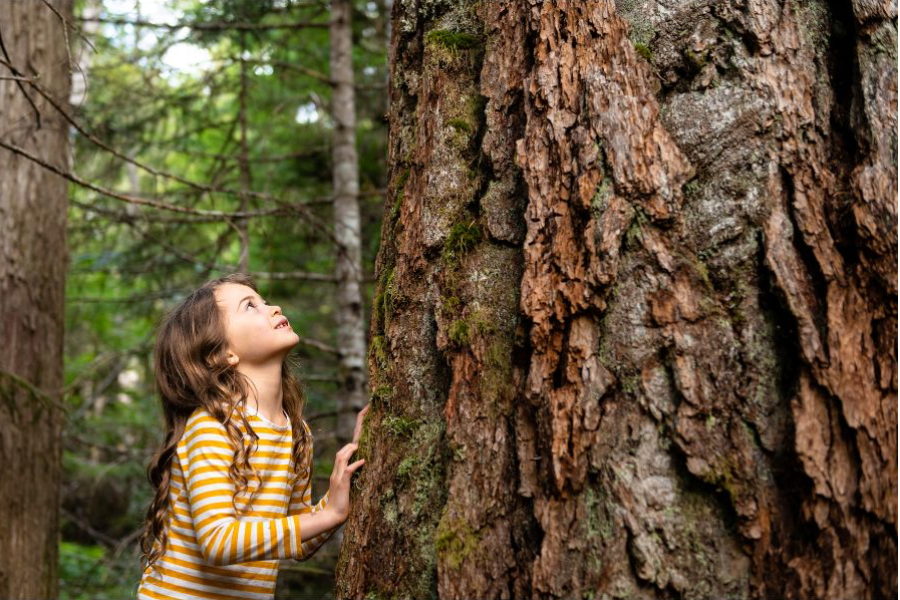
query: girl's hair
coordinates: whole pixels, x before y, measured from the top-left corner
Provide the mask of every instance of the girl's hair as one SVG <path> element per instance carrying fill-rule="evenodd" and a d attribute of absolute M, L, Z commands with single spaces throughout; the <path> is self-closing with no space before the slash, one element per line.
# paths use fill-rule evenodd
<path fill-rule="evenodd" d="M 163 318 L 158 330 L 154 350 L 155 382 L 165 420 L 165 436 L 163 444 L 148 466 L 147 476 L 156 494 L 148 509 L 141 543 L 143 568 L 153 565 L 165 550 L 169 538 L 164 527 L 170 501 L 171 469 L 177 446 L 184 433 L 189 416 L 198 408 L 204 408 L 224 425 L 235 450 L 229 475 L 236 484 L 236 495 L 232 503 L 238 513 L 236 498 L 249 487 L 248 473 L 258 476 L 248 460 L 259 438 L 247 421 L 244 411 L 252 382 L 226 360 L 227 343 L 223 316 L 214 294 L 216 288 L 227 283 L 243 284 L 257 291 L 256 285 L 248 275 L 237 273 L 209 281 L 192 293 Z M 302 417 L 305 398 L 300 382 L 291 370 L 292 363 L 286 355 L 282 368 L 283 406 L 292 426 L 292 461 L 295 466 L 292 486 L 309 465 L 301 464 L 310 443 L 307 426 Z M 237 407 L 243 409 L 237 413 L 250 437 L 245 439 L 233 419 Z M 248 507 L 252 504 L 257 488 L 246 501 Z"/>

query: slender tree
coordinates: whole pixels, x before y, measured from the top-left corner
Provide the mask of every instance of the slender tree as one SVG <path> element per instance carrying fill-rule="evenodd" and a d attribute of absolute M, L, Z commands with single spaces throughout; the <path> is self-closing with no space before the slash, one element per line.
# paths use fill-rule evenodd
<path fill-rule="evenodd" d="M 375 399 L 359 453 L 369 460 L 359 476 L 338 568 L 338 597 L 545 598 L 643 597 L 842 598 L 897 596 L 897 70 L 896 2 L 764 0 L 708 2 L 498 0 L 487 2 L 396 3 L 393 11 L 390 91 L 389 198 L 385 208 L 368 364 Z"/>
<path fill-rule="evenodd" d="M 37 164 L 7 150 L 0 150 L 0 337 L 4 345 L 0 361 L 0 598 L 55 598 L 58 588 L 60 444 L 62 421 L 60 396 L 63 380 L 64 297 L 67 260 L 66 231 L 67 205 L 67 181 L 49 174 Z M 64 169 L 68 167 L 69 125 L 51 110 L 46 100 L 33 92 L 26 82 L 37 78 L 59 102 L 68 103 L 71 84 L 68 28 L 72 18 L 72 0 L 49 0 L 45 3 L 16 0 L 0 4 L 0 137 Z"/>
<path fill-rule="evenodd" d="M 340 390 L 337 395 L 337 435 L 339 443 L 344 444 L 351 440 L 355 423 L 355 411 L 361 410 L 366 402 L 365 352 L 366 348 L 365 329 L 360 281 L 362 276 L 360 211 L 359 204 L 359 172 L 356 137 L 355 97 L 352 52 L 351 0 L 331 0 L 330 59 L 332 94 L 333 142 L 333 212 L 337 251 L 335 261 L 336 293 L 336 318 L 339 361 Z"/>

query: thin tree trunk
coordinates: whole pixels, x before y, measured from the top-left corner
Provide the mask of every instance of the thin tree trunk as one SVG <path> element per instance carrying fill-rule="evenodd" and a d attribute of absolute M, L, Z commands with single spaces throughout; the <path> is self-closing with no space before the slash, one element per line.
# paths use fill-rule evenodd
<path fill-rule="evenodd" d="M 59 410 L 63 375 L 64 295 L 68 256 L 66 243 L 67 183 L 26 159 L 6 151 L 0 152 L 0 337 L 4 345 L 0 357 L 0 567 L 0 598 L 48 598 L 57 596 L 58 584 L 60 445 L 62 416 Z M 42 3 L 19 0 L 0 3 L 1 59 L 15 67 L 0 66 L 0 137 L 66 169 L 69 150 L 68 126 L 27 84 L 9 77 L 36 77 L 63 104 L 69 101 L 71 85 L 67 36 L 61 18 L 72 22 L 72 2 L 65 0 L 50 1 L 58 14 Z"/>
<path fill-rule="evenodd" d="M 351 442 L 355 421 L 355 411 L 361 410 L 366 403 L 366 377 L 364 366 L 366 344 L 362 298 L 360 290 L 361 269 L 360 214 L 358 201 L 359 173 L 356 145 L 356 127 L 352 54 L 351 3 L 347 0 L 331 0 L 330 51 L 331 78 L 333 82 L 332 115 L 334 124 L 333 163 L 334 211 L 335 236 L 339 244 L 336 259 L 336 312 L 341 388 L 338 392 L 337 438 L 340 444 Z"/>
<path fill-rule="evenodd" d="M 103 7 L 100 0 L 87 0 L 80 14 L 84 20 L 80 26 L 80 30 L 85 39 L 81 39 L 79 35 L 71 42 L 75 49 L 73 58 L 78 64 L 77 74 L 73 75 L 71 84 L 70 105 L 76 110 L 83 106 L 89 93 L 88 78 L 92 68 L 95 48 L 88 44 L 85 40 L 91 40 L 100 31 L 102 23 L 95 20 L 101 16 Z M 135 46 L 137 46 L 139 28 L 136 28 L 135 37 Z"/>
<path fill-rule="evenodd" d="M 395 596 L 458 598 L 720 598 L 897 597 L 897 263 L 896 5 L 892 2 L 763 0 L 712 2 L 506 0 L 455 5 L 397 3 L 393 14 L 388 204 L 384 216 L 369 361 L 375 399 L 361 453 L 368 460 L 356 485 L 338 567 L 338 597 Z"/>
<path fill-rule="evenodd" d="M 249 161 L 249 150 L 247 142 L 247 97 L 248 91 L 247 68 L 245 57 L 246 50 L 245 35 L 241 31 L 240 38 L 239 113 L 239 151 L 238 158 L 241 190 L 239 210 L 246 211 L 250 200 L 246 193 L 252 189 L 252 182 Z M 247 219 L 236 220 L 234 227 L 239 236 L 240 252 L 238 262 L 240 272 L 248 273 L 250 269 L 250 248 L 249 225 Z"/>

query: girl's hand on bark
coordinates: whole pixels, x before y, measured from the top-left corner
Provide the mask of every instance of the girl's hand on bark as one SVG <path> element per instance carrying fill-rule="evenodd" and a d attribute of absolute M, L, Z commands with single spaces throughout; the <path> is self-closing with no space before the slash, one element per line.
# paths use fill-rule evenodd
<path fill-rule="evenodd" d="M 352 440 L 352 443 L 357 443 L 360 436 L 364 419 L 370 408 L 370 402 L 358 413 L 355 427 Z"/>
<path fill-rule="evenodd" d="M 327 508 L 333 512 L 339 523 L 343 523 L 349 515 L 349 499 L 350 483 L 353 473 L 365 463 L 365 458 L 349 464 L 351 457 L 358 447 L 358 441 L 361 431 L 364 418 L 370 407 L 369 403 L 358 414 L 352 443 L 346 445 L 337 453 L 332 474 L 330 478 L 329 499 Z"/>

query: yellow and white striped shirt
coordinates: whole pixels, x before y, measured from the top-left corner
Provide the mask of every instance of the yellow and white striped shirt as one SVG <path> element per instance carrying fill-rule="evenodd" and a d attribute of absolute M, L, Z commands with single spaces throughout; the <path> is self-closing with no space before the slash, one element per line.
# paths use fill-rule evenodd
<path fill-rule="evenodd" d="M 145 569 L 136 595 L 141 599 L 214 599 L 231 600 L 238 598 L 272 599 L 274 595 L 280 559 L 306 560 L 335 532 L 335 528 L 310 539 L 302 539 L 298 515 L 321 510 L 327 504 L 328 493 L 315 505 L 311 507 L 311 481 L 312 447 L 305 460 L 303 476 L 292 489 L 289 481 L 293 466 L 291 454 L 292 436 L 290 423 L 281 427 L 247 411 L 248 421 L 260 440 L 249 460 L 263 482 L 249 476 L 248 490 L 237 499 L 238 507 L 244 508 L 250 493 L 260 486 L 250 510 L 237 515 L 232 504 L 236 487 L 227 473 L 233 459 L 233 447 L 223 425 L 204 409 L 198 407 L 189 418 L 184 435 L 178 444 L 172 466 L 169 511 L 166 526 L 168 533 L 167 548 L 153 566 Z M 246 434 L 239 417 L 236 422 L 242 433 Z"/>

